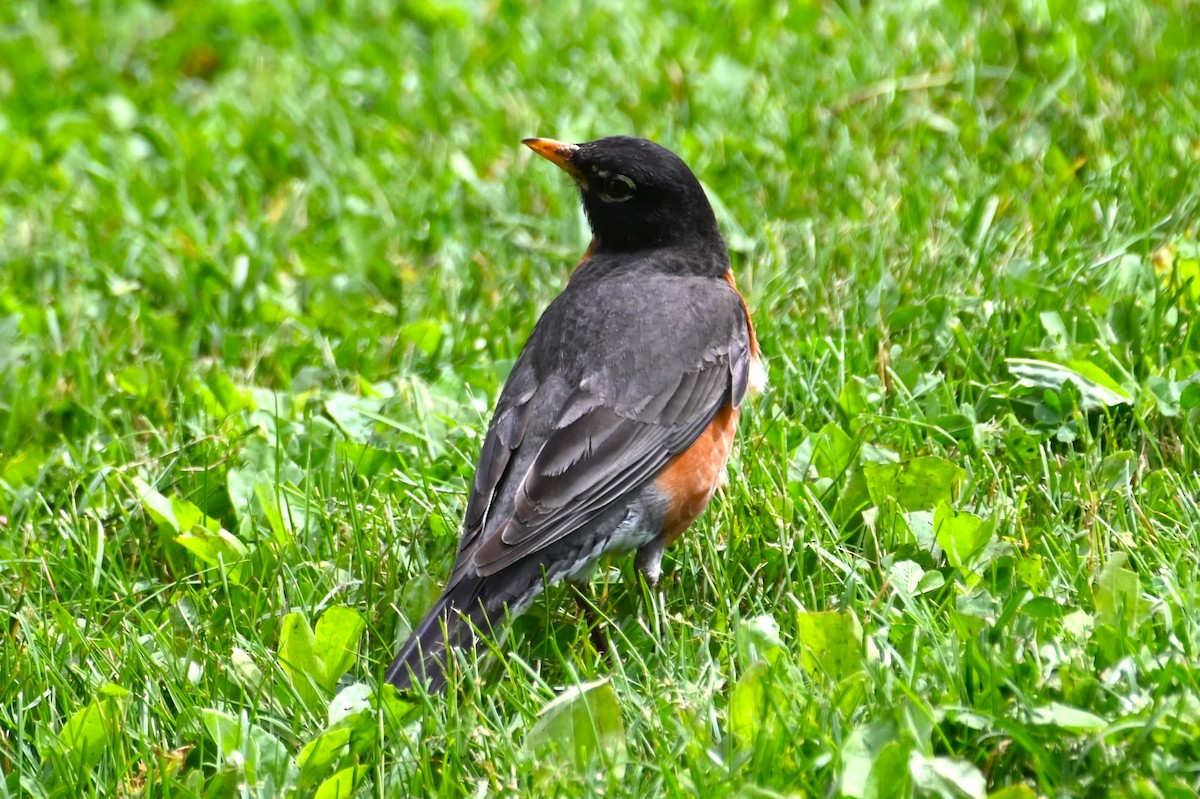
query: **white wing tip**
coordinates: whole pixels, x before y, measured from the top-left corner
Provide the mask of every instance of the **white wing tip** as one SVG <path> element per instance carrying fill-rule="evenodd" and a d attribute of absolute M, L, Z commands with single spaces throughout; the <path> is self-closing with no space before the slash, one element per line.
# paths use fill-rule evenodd
<path fill-rule="evenodd" d="M 760 393 L 766 389 L 768 384 L 768 378 L 766 369 L 760 357 L 756 353 L 750 360 L 747 386 L 750 393 Z"/>

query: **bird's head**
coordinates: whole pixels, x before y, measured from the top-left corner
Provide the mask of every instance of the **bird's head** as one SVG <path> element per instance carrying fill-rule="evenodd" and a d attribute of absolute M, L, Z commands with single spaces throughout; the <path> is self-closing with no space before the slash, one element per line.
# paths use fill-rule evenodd
<path fill-rule="evenodd" d="M 671 151 L 648 140 L 627 136 L 612 136 L 580 144 L 572 144 L 544 138 L 525 139 L 523 143 L 567 172 L 579 187 L 584 208 L 596 240 L 595 252 L 627 252 L 654 248 L 720 242 L 722 253 L 724 248 L 712 208 L 699 182 L 686 164 Z"/>

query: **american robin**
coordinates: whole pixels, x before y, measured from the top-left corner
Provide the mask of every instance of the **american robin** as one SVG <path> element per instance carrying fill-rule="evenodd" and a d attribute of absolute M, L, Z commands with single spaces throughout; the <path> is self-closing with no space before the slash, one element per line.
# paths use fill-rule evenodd
<path fill-rule="evenodd" d="M 402 690 L 423 681 L 431 692 L 443 689 L 449 648 L 468 649 L 506 617 L 521 614 L 548 583 L 586 581 L 602 554 L 637 550 L 636 566 L 651 585 L 659 579 L 663 551 L 700 515 L 723 479 L 743 397 L 765 381 L 748 309 L 736 288 L 726 245 L 701 185 L 686 164 L 669 150 L 642 138 L 616 136 L 575 145 L 536 137 L 523 143 L 567 172 L 578 186 L 594 238 L 564 290 L 542 314 L 503 388 L 483 446 L 467 501 L 461 543 L 444 592 L 398 652 L 385 679 Z"/>

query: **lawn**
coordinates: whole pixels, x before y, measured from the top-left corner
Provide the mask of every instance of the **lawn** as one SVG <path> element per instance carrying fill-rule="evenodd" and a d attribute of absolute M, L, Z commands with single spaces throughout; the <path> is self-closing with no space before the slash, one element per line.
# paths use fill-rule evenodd
<path fill-rule="evenodd" d="M 1200 779 L 1200 329 L 1192 315 L 1200 299 L 1200 8 L 1195 2 L 843 3 L 582 3 L 266 0 L 8 0 L 0 5 L 0 797 L 299 796 L 993 797 L 1195 797 Z M 764 351 L 772 386 L 747 403 L 726 489 L 667 557 L 658 589 L 646 589 L 628 559 L 610 562 L 593 581 L 607 647 L 597 650 L 568 591 L 551 590 L 447 696 L 399 696 L 378 686 L 384 667 L 445 579 L 490 406 L 540 311 L 562 287 L 589 236 L 569 180 L 519 145 L 529 135 L 581 141 L 620 132 L 652 137 L 685 157 L 713 198 Z"/>

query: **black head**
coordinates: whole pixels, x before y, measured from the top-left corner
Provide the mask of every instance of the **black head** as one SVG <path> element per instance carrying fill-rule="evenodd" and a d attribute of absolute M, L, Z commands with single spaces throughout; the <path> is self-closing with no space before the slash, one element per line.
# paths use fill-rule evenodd
<path fill-rule="evenodd" d="M 523 143 L 567 172 L 579 186 L 583 204 L 595 238 L 593 252 L 627 252 L 664 247 L 710 246 L 716 242 L 722 255 L 726 252 L 713 211 L 699 182 L 686 164 L 672 152 L 648 140 L 626 136 L 615 136 L 575 145 L 548 139 L 526 139 Z"/>

